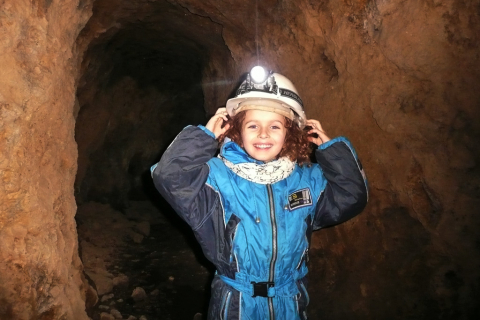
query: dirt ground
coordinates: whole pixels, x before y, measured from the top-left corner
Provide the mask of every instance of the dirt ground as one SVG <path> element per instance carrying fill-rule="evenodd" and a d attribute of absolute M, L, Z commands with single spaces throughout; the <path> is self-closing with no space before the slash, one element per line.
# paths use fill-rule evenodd
<path fill-rule="evenodd" d="M 175 216 L 174 212 L 162 212 L 147 202 L 132 203 L 124 213 L 115 210 L 106 205 L 91 203 L 80 207 L 77 219 L 82 258 L 85 266 L 85 272 L 99 292 L 98 303 L 89 311 L 89 315 L 93 320 L 108 319 L 139 319 L 143 320 L 166 319 L 193 319 L 198 312 L 205 315 L 208 307 L 210 281 L 213 276 L 213 267 L 203 256 L 192 232 L 185 223 Z M 140 236 L 139 221 L 144 227 L 148 221 L 150 228 L 147 236 Z M 126 277 L 129 281 L 118 281 Z M 100 267 L 103 260 L 104 270 Z M 106 275 L 102 279 L 99 274 Z"/>

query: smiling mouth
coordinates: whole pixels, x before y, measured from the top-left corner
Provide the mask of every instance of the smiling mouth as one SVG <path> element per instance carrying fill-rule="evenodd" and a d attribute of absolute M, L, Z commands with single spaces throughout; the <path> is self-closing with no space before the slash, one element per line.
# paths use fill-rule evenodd
<path fill-rule="evenodd" d="M 254 144 L 254 147 L 258 149 L 268 149 L 272 147 L 274 145 L 270 144 Z"/>

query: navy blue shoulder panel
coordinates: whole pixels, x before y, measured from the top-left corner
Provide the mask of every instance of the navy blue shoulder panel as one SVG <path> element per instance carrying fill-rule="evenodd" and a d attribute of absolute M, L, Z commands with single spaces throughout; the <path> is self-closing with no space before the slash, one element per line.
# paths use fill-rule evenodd
<path fill-rule="evenodd" d="M 314 230 L 344 222 L 357 215 L 365 208 L 368 198 L 368 190 L 367 181 L 360 162 L 353 148 L 348 140 L 343 137 L 339 137 L 320 147 L 316 152 L 316 157 L 318 162 L 322 169 L 324 175 L 327 180 L 327 184 L 317 204 L 315 218 L 313 224 Z"/>
<path fill-rule="evenodd" d="M 191 227 L 205 255 L 217 268 L 219 272 L 233 277 L 234 268 L 228 258 L 230 254 L 232 245 L 230 239 L 239 219 L 231 219 L 226 227 L 225 216 L 221 195 L 216 186 L 215 179 L 211 177 L 213 172 L 224 169 L 223 163 L 218 159 L 213 157 L 217 149 L 217 142 L 211 134 L 203 128 L 189 126 L 180 133 L 165 152 L 157 166 L 152 168 L 152 176 L 157 189 L 173 208 Z"/>
<path fill-rule="evenodd" d="M 217 149 L 218 145 L 217 141 L 200 128 L 193 126 L 188 126 L 178 135 L 165 152 L 160 161 L 152 172 L 153 181 L 157 189 L 179 215 L 194 229 L 198 227 L 214 209 L 220 200 L 216 191 L 205 184 L 209 175 L 209 168 L 207 163 L 214 155 Z"/>

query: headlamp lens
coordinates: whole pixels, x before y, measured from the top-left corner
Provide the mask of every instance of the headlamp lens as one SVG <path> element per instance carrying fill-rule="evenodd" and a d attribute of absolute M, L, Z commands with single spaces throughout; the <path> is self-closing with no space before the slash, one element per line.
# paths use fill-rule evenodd
<path fill-rule="evenodd" d="M 267 79 L 268 75 L 268 74 L 264 68 L 260 66 L 256 66 L 250 70 L 250 75 L 253 82 L 259 84 L 263 82 Z"/>

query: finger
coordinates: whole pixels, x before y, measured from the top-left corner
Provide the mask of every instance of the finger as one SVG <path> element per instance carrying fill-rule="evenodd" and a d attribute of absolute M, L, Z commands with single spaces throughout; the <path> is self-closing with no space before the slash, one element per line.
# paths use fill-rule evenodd
<path fill-rule="evenodd" d="M 217 109 L 216 113 L 214 114 L 227 114 L 226 108 L 221 108 Z"/>
<path fill-rule="evenodd" d="M 215 125 L 221 127 L 219 128 L 224 128 L 227 123 L 228 123 L 228 118 L 226 117 L 219 117 L 215 123 Z"/>
<path fill-rule="evenodd" d="M 227 117 L 228 113 L 226 112 L 221 112 L 223 113 L 218 113 L 217 116 L 223 117 Z"/>
<path fill-rule="evenodd" d="M 222 120 L 228 121 L 228 119 L 227 114 L 219 113 L 220 114 L 216 114 L 211 118 L 214 118 L 216 122 L 217 121 L 220 119 L 224 119 Z"/>
<path fill-rule="evenodd" d="M 218 114 L 219 118 L 220 117 L 226 121 L 228 121 L 228 114 L 229 113 L 226 112 Z"/>
<path fill-rule="evenodd" d="M 229 127 L 227 124 L 226 126 L 217 128 L 216 133 L 217 131 L 217 135 L 216 135 L 217 137 L 225 133 L 229 128 Z"/>
<path fill-rule="evenodd" d="M 227 123 L 222 129 L 221 127 L 222 134 L 226 132 L 230 127 L 229 123 L 228 125 Z"/>
<path fill-rule="evenodd" d="M 321 133 L 325 133 L 322 127 L 321 128 L 321 124 L 320 126 L 312 126 L 312 128 L 309 132 L 309 133 L 312 132 Z"/>
<path fill-rule="evenodd" d="M 321 128 L 321 125 L 319 121 L 312 119 L 310 119 L 305 122 L 313 127 L 320 128 Z"/>
<path fill-rule="evenodd" d="M 307 123 L 307 126 L 313 129 L 316 129 L 317 126 L 313 123 Z"/>
<path fill-rule="evenodd" d="M 320 129 L 313 129 L 308 133 L 316 133 L 317 134 L 322 133 L 326 133 L 322 130 Z"/>

